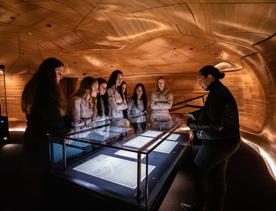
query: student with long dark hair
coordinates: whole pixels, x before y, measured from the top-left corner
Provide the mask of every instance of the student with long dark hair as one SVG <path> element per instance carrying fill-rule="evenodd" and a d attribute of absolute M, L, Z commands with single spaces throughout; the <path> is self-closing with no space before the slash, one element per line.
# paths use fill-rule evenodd
<path fill-rule="evenodd" d="M 98 82 L 95 78 L 88 76 L 82 79 L 79 89 L 71 96 L 69 103 L 68 109 L 68 113 L 71 118 L 72 124 L 74 127 L 78 127 L 86 125 L 90 123 L 96 118 L 97 112 L 97 106 L 96 99 L 98 92 Z"/>
<path fill-rule="evenodd" d="M 107 82 L 106 80 L 102 78 L 98 78 L 99 90 L 99 92 L 97 96 L 97 120 L 103 120 L 107 118 L 108 118 L 109 114 L 108 100 L 107 91 Z"/>
<path fill-rule="evenodd" d="M 135 87 L 134 90 L 133 95 L 129 104 L 128 105 L 128 113 L 129 117 L 133 117 L 138 116 L 142 114 L 145 114 L 147 110 L 147 98 L 145 88 L 143 84 L 142 83 L 138 83 Z"/>
<path fill-rule="evenodd" d="M 38 162 L 43 162 L 40 168 L 48 168 L 44 165 L 48 162 L 48 143 L 46 134 L 48 133 L 58 135 L 64 135 L 68 130 L 66 126 L 66 122 L 64 120 L 66 106 L 64 98 L 60 88 L 59 82 L 62 78 L 64 67 L 62 62 L 55 58 L 48 58 L 42 62 L 37 71 L 26 85 L 22 94 L 22 111 L 26 114 L 27 122 L 27 128 L 24 135 L 24 145 L 31 154 L 40 154 L 39 157 L 43 154 L 43 160 L 35 160 Z"/>
<path fill-rule="evenodd" d="M 147 104 L 147 98 L 145 88 L 143 84 L 141 83 L 139 83 L 135 86 L 131 100 L 128 105 L 128 116 L 132 125 L 134 129 L 135 133 L 139 133 L 145 130 L 146 128 L 146 124 L 147 118 L 146 120 Z"/>
<path fill-rule="evenodd" d="M 122 97 L 123 98 L 127 101 L 125 102 L 128 103 L 127 98 L 127 84 L 124 80 L 119 88 L 121 90 L 119 90 Z M 123 111 L 124 118 L 128 118 L 128 109 L 126 109 L 124 110 Z"/>
<path fill-rule="evenodd" d="M 121 85 L 123 80 L 123 74 L 120 70 L 116 70 L 112 72 L 108 81 L 107 87 L 107 91 L 109 106 L 109 114 L 111 118 L 118 119 L 124 118 L 123 111 L 123 110 L 127 109 L 127 103 L 125 98 L 122 94 L 120 88 Z"/>
<path fill-rule="evenodd" d="M 198 83 L 203 89 L 209 91 L 208 96 L 203 108 L 194 112 L 189 114 L 189 118 L 187 124 L 191 129 L 195 131 L 197 139 L 201 139 L 202 143 L 199 148 L 194 160 L 195 199 L 194 205 L 190 205 L 183 203 L 180 204 L 185 210 L 208 211 L 221 211 L 223 208 L 224 197 L 226 192 L 226 185 L 225 176 L 228 160 L 239 147 L 240 143 L 239 121 L 238 108 L 235 100 L 229 89 L 220 82 L 220 79 L 224 78 L 225 74 L 213 66 L 208 65 L 200 69 L 198 76 Z"/>
<path fill-rule="evenodd" d="M 58 136 L 64 136 L 68 131 L 65 120 L 64 119 L 66 106 L 59 84 L 59 82 L 62 78 L 64 67 L 63 63 L 59 60 L 55 58 L 48 58 L 41 63 L 37 71 L 26 85 L 22 94 L 22 111 L 26 114 L 27 122 L 27 127 L 24 136 L 24 150 L 27 160 L 28 169 L 25 173 L 24 178 L 29 181 L 24 182 L 29 186 L 25 188 L 29 195 L 28 197 L 32 199 L 32 205 L 35 206 L 43 200 L 46 183 L 46 178 L 49 167 L 49 155 L 48 151 L 49 147 L 48 142 L 47 133 Z"/>

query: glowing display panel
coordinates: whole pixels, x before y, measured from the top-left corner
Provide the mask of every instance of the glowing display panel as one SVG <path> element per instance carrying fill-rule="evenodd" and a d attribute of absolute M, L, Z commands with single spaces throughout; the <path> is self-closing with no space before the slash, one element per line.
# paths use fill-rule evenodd
<path fill-rule="evenodd" d="M 169 137 L 165 138 L 168 140 L 175 141 L 181 136 L 178 134 L 172 133 Z M 168 134 L 166 134 L 162 137 L 164 137 Z"/>
<path fill-rule="evenodd" d="M 122 144 L 129 147 L 140 148 L 152 140 L 154 138 L 148 137 L 139 136 L 137 137 L 133 139 L 132 139 L 124 144 Z"/>
<path fill-rule="evenodd" d="M 149 130 L 141 134 L 141 136 L 146 136 L 155 138 L 156 137 L 162 133 L 161 131 L 157 131 Z"/>
<path fill-rule="evenodd" d="M 76 134 L 70 136 L 71 138 L 82 139 L 92 140 L 102 142 L 100 141 L 104 141 L 114 137 L 119 136 L 119 134 L 118 133 L 110 132 L 109 130 L 103 129 L 96 129 L 96 130 L 84 132 Z"/>
<path fill-rule="evenodd" d="M 157 147 L 152 151 L 159 152 L 169 154 L 177 144 L 177 142 L 173 141 L 166 141 L 168 140 L 164 141 Z"/>
<path fill-rule="evenodd" d="M 119 155 L 125 157 L 127 157 L 137 159 L 137 153 L 133 152 L 131 152 L 124 150 L 120 150 L 118 151 L 114 154 Z M 145 154 L 142 154 L 141 157 L 142 160 L 145 156 Z"/>
<path fill-rule="evenodd" d="M 121 127 L 116 127 L 112 126 L 111 128 L 110 126 L 110 131 L 116 133 L 124 133 L 128 131 L 129 130 L 131 130 L 129 128 Z"/>
<path fill-rule="evenodd" d="M 135 189 L 137 186 L 137 163 L 133 161 L 126 160 L 105 155 L 102 154 L 74 168 L 74 170 L 105 180 L 124 186 L 130 188 Z M 141 182 L 145 179 L 146 165 L 141 163 Z M 152 172 L 155 167 L 156 166 L 148 165 L 148 175 Z"/>
<path fill-rule="evenodd" d="M 145 137 L 141 136 L 135 137 L 137 138 L 132 139 L 124 144 L 126 146 L 134 147 L 136 148 L 140 148 L 152 140 L 154 138 Z M 177 144 L 177 142 L 173 141 L 165 140 L 155 149 L 152 151 L 159 152 L 169 154 L 172 150 Z M 150 149 L 160 142 L 163 139 L 158 139 L 157 141 L 147 148 L 148 149 Z M 137 155 L 134 156 L 137 157 Z M 135 152 L 134 154 L 136 154 Z"/>

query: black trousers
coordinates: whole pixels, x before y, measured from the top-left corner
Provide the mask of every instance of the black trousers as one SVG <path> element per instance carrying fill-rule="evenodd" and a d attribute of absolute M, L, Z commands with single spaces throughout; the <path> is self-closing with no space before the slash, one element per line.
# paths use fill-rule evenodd
<path fill-rule="evenodd" d="M 222 211 L 226 192 L 226 180 L 225 178 L 228 161 L 235 151 L 236 152 L 239 147 L 240 142 L 239 139 L 229 140 L 226 143 L 228 144 L 222 144 L 222 142 L 218 144 L 212 144 L 210 145 L 204 141 L 203 142 L 198 151 L 194 160 L 194 173 L 195 195 L 195 204 L 200 210 L 211 211 Z"/>

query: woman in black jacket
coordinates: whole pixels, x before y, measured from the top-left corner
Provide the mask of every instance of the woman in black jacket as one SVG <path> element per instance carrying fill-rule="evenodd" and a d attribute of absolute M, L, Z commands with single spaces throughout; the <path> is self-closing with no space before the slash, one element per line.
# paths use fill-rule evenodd
<path fill-rule="evenodd" d="M 26 114 L 27 122 L 27 127 L 24 136 L 24 149 L 26 161 L 25 166 L 27 167 L 24 176 L 26 187 L 26 195 L 33 201 L 28 203 L 29 210 L 35 210 L 39 208 L 39 206 L 43 207 L 43 205 L 38 205 L 45 199 L 46 181 L 49 168 L 49 147 L 47 133 L 54 135 L 63 137 L 68 131 L 65 119 L 65 103 L 59 84 L 59 82 L 62 78 L 64 67 L 62 62 L 55 58 L 48 58 L 42 62 L 37 71 L 26 85 L 22 94 L 22 111 Z"/>
<path fill-rule="evenodd" d="M 239 119 L 237 104 L 229 89 L 222 84 L 219 79 L 224 78 L 225 74 L 221 72 L 215 67 L 209 65 L 202 68 L 199 72 L 198 81 L 200 86 L 209 92 L 205 105 L 199 110 L 189 114 L 187 125 L 195 132 L 197 139 L 201 139 L 202 143 L 199 148 L 194 160 L 195 186 L 195 203 L 191 206 L 181 202 L 182 207 L 187 210 L 196 210 L 221 211 L 223 207 L 224 198 L 226 190 L 226 185 L 225 176 L 228 160 L 231 156 L 238 148 L 240 144 Z M 208 201 L 206 200 L 206 196 L 208 196 Z"/>

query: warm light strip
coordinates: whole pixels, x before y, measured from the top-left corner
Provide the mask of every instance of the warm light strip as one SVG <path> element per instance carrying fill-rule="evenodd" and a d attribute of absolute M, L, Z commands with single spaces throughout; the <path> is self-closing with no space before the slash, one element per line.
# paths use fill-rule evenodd
<path fill-rule="evenodd" d="M 189 131 L 191 129 L 188 127 L 179 127 L 178 130 L 183 131 Z"/>
<path fill-rule="evenodd" d="M 276 180 L 276 164 L 275 162 L 269 154 L 261 147 L 256 144 L 251 142 L 244 138 L 242 138 L 242 141 L 247 144 L 259 153 L 264 160 L 268 168 L 270 173 L 274 180 Z"/>
<path fill-rule="evenodd" d="M 14 128 L 9 128 L 9 131 L 15 131 L 20 132 L 24 132 L 26 128 L 24 127 L 18 127 Z"/>

